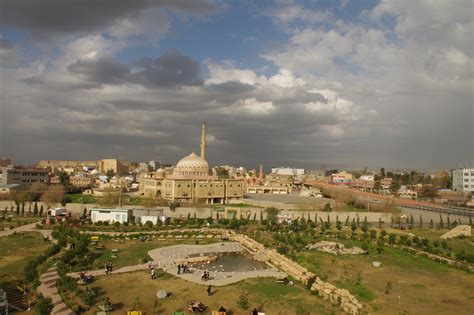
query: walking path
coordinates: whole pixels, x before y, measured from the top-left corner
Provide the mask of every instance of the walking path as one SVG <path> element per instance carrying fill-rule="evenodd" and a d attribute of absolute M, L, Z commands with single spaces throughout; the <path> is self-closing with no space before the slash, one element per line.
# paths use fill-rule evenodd
<path fill-rule="evenodd" d="M 39 221 L 37 222 L 36 222 L 20 226 L 13 229 L 8 230 L 0 231 L 0 237 L 5 237 L 11 235 L 15 233 L 30 232 L 36 232 L 41 233 L 44 238 L 47 238 L 54 243 L 57 241 L 52 238 L 52 230 L 36 229 L 36 225 L 42 222 Z"/>
<path fill-rule="evenodd" d="M 57 315 L 74 315 L 74 314 L 63 301 L 59 293 L 56 284 L 57 279 L 58 280 L 59 276 L 57 272 L 56 267 L 53 267 L 49 269 L 48 268 L 47 272 L 40 276 L 40 280 L 41 284 L 38 288 L 38 293 L 42 294 L 45 298 L 49 298 L 52 300 L 53 308 L 50 314 Z"/>

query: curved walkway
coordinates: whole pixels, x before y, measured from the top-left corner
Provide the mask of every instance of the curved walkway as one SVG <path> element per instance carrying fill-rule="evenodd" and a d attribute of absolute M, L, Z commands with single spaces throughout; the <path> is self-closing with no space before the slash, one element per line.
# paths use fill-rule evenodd
<path fill-rule="evenodd" d="M 53 308 L 50 314 L 67 315 L 75 315 L 63 301 L 61 297 L 57 288 L 56 283 L 59 278 L 59 276 L 57 272 L 56 267 L 52 267 L 45 272 L 40 278 L 41 285 L 38 287 L 37 291 L 42 294 L 46 298 L 50 298 L 52 302 Z"/>

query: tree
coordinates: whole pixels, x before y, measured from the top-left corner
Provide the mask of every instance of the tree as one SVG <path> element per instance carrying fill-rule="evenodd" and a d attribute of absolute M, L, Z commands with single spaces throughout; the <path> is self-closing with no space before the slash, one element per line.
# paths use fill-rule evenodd
<path fill-rule="evenodd" d="M 443 219 L 440 213 L 439 218 L 440 216 L 439 224 L 439 228 L 441 229 L 445 228 L 444 227 Z"/>
<path fill-rule="evenodd" d="M 107 182 L 110 182 L 111 178 L 113 178 L 115 174 L 113 170 L 111 169 L 110 169 L 106 171 Z"/>
<path fill-rule="evenodd" d="M 249 293 L 245 291 L 241 291 L 241 293 L 237 301 L 237 304 L 241 310 L 247 310 L 249 307 Z"/>
<path fill-rule="evenodd" d="M 388 240 L 389 244 L 394 244 L 396 241 L 396 235 L 392 233 L 390 233 L 389 236 Z"/>
<path fill-rule="evenodd" d="M 324 212 L 330 212 L 332 211 L 330 203 L 326 203 L 323 209 Z"/>
<path fill-rule="evenodd" d="M 450 217 L 448 214 L 447 221 L 447 226 L 449 230 L 451 227 Z"/>
<path fill-rule="evenodd" d="M 223 179 L 227 179 L 229 178 L 229 174 L 228 170 L 224 169 L 226 168 L 221 167 L 217 167 L 216 170 L 216 176 L 217 174 L 218 178 Z"/>
<path fill-rule="evenodd" d="M 379 254 L 381 254 L 382 250 L 383 252 L 384 241 L 380 239 L 377 242 L 377 247 L 376 249 Z"/>
<path fill-rule="evenodd" d="M 367 233 L 369 225 L 368 224 L 367 220 L 367 216 L 365 216 L 364 221 L 362 225 L 361 230 L 365 233 Z"/>
<path fill-rule="evenodd" d="M 43 216 L 44 208 L 43 203 L 40 208 L 39 215 L 41 218 Z"/>
<path fill-rule="evenodd" d="M 380 170 L 380 174 L 382 178 L 384 178 L 386 174 L 385 173 L 385 168 L 382 167 Z"/>
<path fill-rule="evenodd" d="M 372 229 L 371 231 L 370 229 L 370 238 L 373 240 L 375 240 L 377 236 L 377 231 Z"/>
<path fill-rule="evenodd" d="M 21 205 L 17 204 L 16 209 L 16 216 L 19 216 L 20 214 L 20 206 Z"/>
<path fill-rule="evenodd" d="M 423 221 L 422 216 L 420 213 L 419 222 L 419 227 L 422 228 L 423 226 Z"/>
<path fill-rule="evenodd" d="M 35 201 L 34 205 L 33 214 L 35 216 L 39 215 L 38 214 L 38 205 L 36 201 Z"/>
<path fill-rule="evenodd" d="M 276 223 L 278 214 L 279 214 L 279 210 L 278 209 L 273 207 L 268 207 L 270 208 L 266 208 L 265 211 L 267 215 L 267 219 L 271 224 Z"/>
<path fill-rule="evenodd" d="M 423 185 L 423 186 L 420 192 L 421 196 L 426 198 L 430 198 L 432 199 L 438 196 L 438 190 L 434 187 L 430 185 Z"/>
<path fill-rule="evenodd" d="M 433 229 L 434 228 L 434 224 L 433 219 L 430 219 L 430 228 Z"/>
<path fill-rule="evenodd" d="M 357 226 L 355 222 L 355 218 L 353 218 L 353 220 L 351 224 L 352 235 L 353 234 L 355 234 L 355 230 L 357 229 Z"/>
<path fill-rule="evenodd" d="M 391 185 L 390 188 L 391 192 L 394 193 L 398 192 L 399 188 L 400 190 L 401 185 L 399 181 L 393 180 Z"/>
<path fill-rule="evenodd" d="M 41 197 L 41 201 L 44 203 L 49 204 L 53 204 L 60 203 L 63 201 L 64 197 L 64 190 L 63 186 L 59 185 L 52 185 L 48 187 L 48 188 L 43 194 Z"/>
<path fill-rule="evenodd" d="M 33 201 L 39 201 L 41 197 L 42 194 L 48 189 L 48 185 L 44 183 L 40 182 L 36 182 L 32 184 L 29 190 L 29 191 L 32 196 Z"/>
<path fill-rule="evenodd" d="M 24 216 L 25 214 L 25 205 L 24 201 L 21 205 L 21 215 Z"/>

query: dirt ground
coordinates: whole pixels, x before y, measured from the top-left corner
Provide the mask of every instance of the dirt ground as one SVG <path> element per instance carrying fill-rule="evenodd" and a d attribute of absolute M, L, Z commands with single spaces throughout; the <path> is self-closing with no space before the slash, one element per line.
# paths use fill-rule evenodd
<path fill-rule="evenodd" d="M 291 315 L 296 314 L 330 314 L 333 309 L 335 314 L 340 314 L 337 310 L 301 286 L 288 286 L 277 284 L 275 278 L 268 278 L 250 279 L 228 286 L 212 288 L 213 294 L 208 297 L 206 292 L 207 286 L 191 283 L 167 274 L 160 274 L 156 280 L 151 280 L 146 272 L 131 273 L 109 276 L 97 279 L 91 286 L 100 289 L 100 296 L 108 296 L 111 300 L 112 304 L 116 303 L 112 314 L 122 314 L 133 307 L 134 303 L 140 305 L 139 309 L 148 314 L 169 314 L 178 310 L 186 311 L 188 302 L 194 299 L 200 301 L 209 307 L 205 314 L 210 314 L 212 310 L 216 310 L 222 305 L 228 310 L 228 314 L 249 314 L 254 307 L 269 314 Z M 243 291 L 249 293 L 249 309 L 245 311 L 240 309 L 236 302 Z M 155 296 L 159 289 L 163 289 L 171 294 L 165 300 L 157 300 Z"/>
<path fill-rule="evenodd" d="M 340 286 L 348 288 L 352 293 L 358 295 L 361 301 L 369 306 L 371 311 L 378 314 L 472 314 L 474 307 L 474 275 L 468 273 L 449 266 L 439 264 L 426 258 L 412 255 L 397 249 L 386 248 L 381 254 L 373 253 L 367 256 L 363 255 L 335 255 L 323 253 L 314 250 L 302 253 L 298 256 L 301 264 L 305 265 L 318 274 L 327 276 L 328 281 Z M 382 261 L 382 268 L 372 268 L 372 261 Z M 390 280 L 392 287 L 386 295 L 386 286 Z M 360 274 L 361 285 L 355 285 Z"/>

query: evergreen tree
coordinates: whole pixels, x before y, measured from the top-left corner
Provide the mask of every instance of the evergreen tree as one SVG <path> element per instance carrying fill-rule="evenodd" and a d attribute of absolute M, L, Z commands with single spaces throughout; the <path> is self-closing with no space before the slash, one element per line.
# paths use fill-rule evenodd
<path fill-rule="evenodd" d="M 263 210 L 261 210 L 260 213 L 260 222 L 264 221 L 263 220 Z"/>
<path fill-rule="evenodd" d="M 414 219 L 413 215 L 410 215 L 410 219 L 409 224 L 410 224 L 410 228 L 413 228 L 414 226 Z"/>
<path fill-rule="evenodd" d="M 420 213 L 419 226 L 421 229 L 423 226 L 423 221 L 422 216 Z"/>
<path fill-rule="evenodd" d="M 472 222 L 472 218 L 470 215 L 469 218 L 469 223 L 472 227 L 473 224 Z"/>
<path fill-rule="evenodd" d="M 21 205 L 17 204 L 16 209 L 16 216 L 19 216 L 20 214 L 20 206 Z"/>
<path fill-rule="evenodd" d="M 257 213 L 255 212 L 254 212 L 253 221 L 257 221 L 256 220 Z M 219 213 L 216 214 L 219 215 Z"/>
<path fill-rule="evenodd" d="M 42 205 L 41 205 L 39 213 L 39 216 L 42 217 L 43 215 L 44 210 L 44 206 Z"/>
<path fill-rule="evenodd" d="M 378 223 L 380 230 L 382 227 L 382 220 L 383 219 L 379 218 Z"/>
<path fill-rule="evenodd" d="M 448 214 L 447 221 L 447 226 L 449 230 L 451 227 L 450 217 Z"/>
<path fill-rule="evenodd" d="M 430 228 L 433 229 L 434 227 L 434 223 L 432 218 L 430 221 Z"/>
<path fill-rule="evenodd" d="M 31 216 L 32 214 L 32 208 L 31 203 L 30 201 L 28 211 L 28 215 Z"/>
<path fill-rule="evenodd" d="M 349 226 L 349 216 L 346 217 L 345 226 Z"/>
<path fill-rule="evenodd" d="M 24 216 L 25 212 L 25 203 L 22 203 L 21 206 L 21 215 Z"/>
<path fill-rule="evenodd" d="M 439 218 L 440 216 L 439 224 L 439 228 L 442 229 L 444 228 L 444 224 L 443 219 L 440 213 Z"/>
<path fill-rule="evenodd" d="M 36 201 L 35 202 L 33 210 L 33 215 L 36 216 L 38 215 L 38 205 Z"/>

